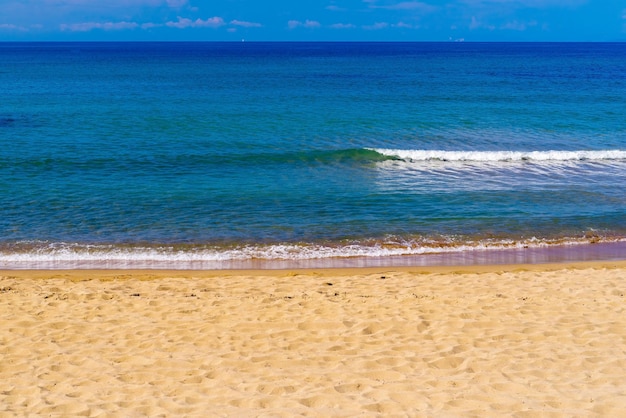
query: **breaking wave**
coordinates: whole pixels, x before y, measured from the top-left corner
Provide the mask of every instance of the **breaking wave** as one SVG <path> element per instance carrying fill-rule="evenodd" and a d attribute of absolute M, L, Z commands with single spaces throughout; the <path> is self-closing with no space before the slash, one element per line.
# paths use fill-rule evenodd
<path fill-rule="evenodd" d="M 276 268 L 389 265 L 427 265 L 435 260 L 434 256 L 447 256 L 441 263 L 449 263 L 450 255 L 463 255 L 465 261 L 478 258 L 475 254 L 502 251 L 572 247 L 588 244 L 619 244 L 622 253 L 626 244 L 626 238 L 614 237 L 600 237 L 592 234 L 581 238 L 563 239 L 543 239 L 533 238 L 521 240 L 502 239 L 498 240 L 468 241 L 453 239 L 402 241 L 393 240 L 332 244 L 286 244 L 214 246 L 208 245 L 179 245 L 175 246 L 159 245 L 125 245 L 54 243 L 33 241 L 4 245 L 0 250 L 0 269 L 74 269 L 79 268 L 102 269 L 126 269 L 130 268 L 153 269 L 209 269 Z"/>
<path fill-rule="evenodd" d="M 391 149 L 371 149 L 381 155 L 410 162 L 427 161 L 490 162 L 514 162 L 518 161 L 541 162 L 586 161 L 626 160 L 626 151 L 622 150 L 589 150 L 567 151 L 547 150 L 549 151 L 457 151 L 435 150 L 413 150 Z"/>

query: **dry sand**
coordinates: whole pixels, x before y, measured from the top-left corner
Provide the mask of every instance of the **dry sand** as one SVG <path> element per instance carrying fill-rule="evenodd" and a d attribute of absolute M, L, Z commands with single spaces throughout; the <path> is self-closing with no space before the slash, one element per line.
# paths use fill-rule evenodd
<path fill-rule="evenodd" d="M 300 416 L 512 416 L 519 417 L 626 416 L 626 261 L 569 265 L 556 265 L 296 271 L 0 271 L 0 417 L 31 415 L 44 416 Z"/>

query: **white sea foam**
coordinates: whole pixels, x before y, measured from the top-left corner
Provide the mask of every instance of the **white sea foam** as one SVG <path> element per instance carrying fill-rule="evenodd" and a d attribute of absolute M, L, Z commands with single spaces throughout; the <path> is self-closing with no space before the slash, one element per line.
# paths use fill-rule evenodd
<path fill-rule="evenodd" d="M 439 254 L 472 253 L 483 251 L 543 248 L 557 245 L 566 246 L 590 243 L 587 239 L 560 240 L 553 242 L 533 238 L 522 241 L 505 240 L 463 243 L 432 242 L 357 244 L 330 246 L 310 244 L 306 245 L 288 244 L 245 246 L 223 249 L 201 247 L 180 250 L 168 247 L 145 248 L 139 247 L 121 247 L 102 245 L 85 246 L 81 245 L 57 243 L 46 246 L 16 251 L 4 250 L 0 252 L 0 268 L 127 268 L 177 268 L 182 269 L 205 268 L 211 269 L 247 267 L 265 263 L 281 266 L 281 262 L 288 266 L 290 262 L 311 262 L 328 260 L 365 259 L 390 259 L 394 257 L 417 256 L 426 256 Z M 626 239 L 609 239 L 605 242 L 626 242 Z"/>
<path fill-rule="evenodd" d="M 551 150 L 545 151 L 456 151 L 434 150 L 417 150 L 385 149 L 377 148 L 372 150 L 386 156 L 393 157 L 408 161 L 444 161 L 477 162 L 538 161 L 538 162 L 561 161 L 593 161 L 616 160 L 626 160 L 626 150 L 588 150 L 566 151 Z"/>

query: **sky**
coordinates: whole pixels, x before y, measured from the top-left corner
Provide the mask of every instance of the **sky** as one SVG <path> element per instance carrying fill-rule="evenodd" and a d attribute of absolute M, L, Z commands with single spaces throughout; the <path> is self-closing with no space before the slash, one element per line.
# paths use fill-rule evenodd
<path fill-rule="evenodd" d="M 303 41 L 612 41 L 626 41 L 626 0 L 314 0 L 0 0 L 0 41 Z"/>

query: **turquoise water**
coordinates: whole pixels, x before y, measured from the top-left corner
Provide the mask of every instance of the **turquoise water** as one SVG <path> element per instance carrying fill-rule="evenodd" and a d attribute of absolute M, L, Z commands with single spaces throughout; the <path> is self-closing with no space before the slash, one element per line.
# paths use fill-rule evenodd
<path fill-rule="evenodd" d="M 391 43 L 0 43 L 0 249 L 0 267 L 153 266 L 218 268 L 237 262 L 308 260 L 322 266 L 335 259 L 410 257 L 414 261 L 431 253 L 461 252 L 626 241 L 626 44 Z"/>

